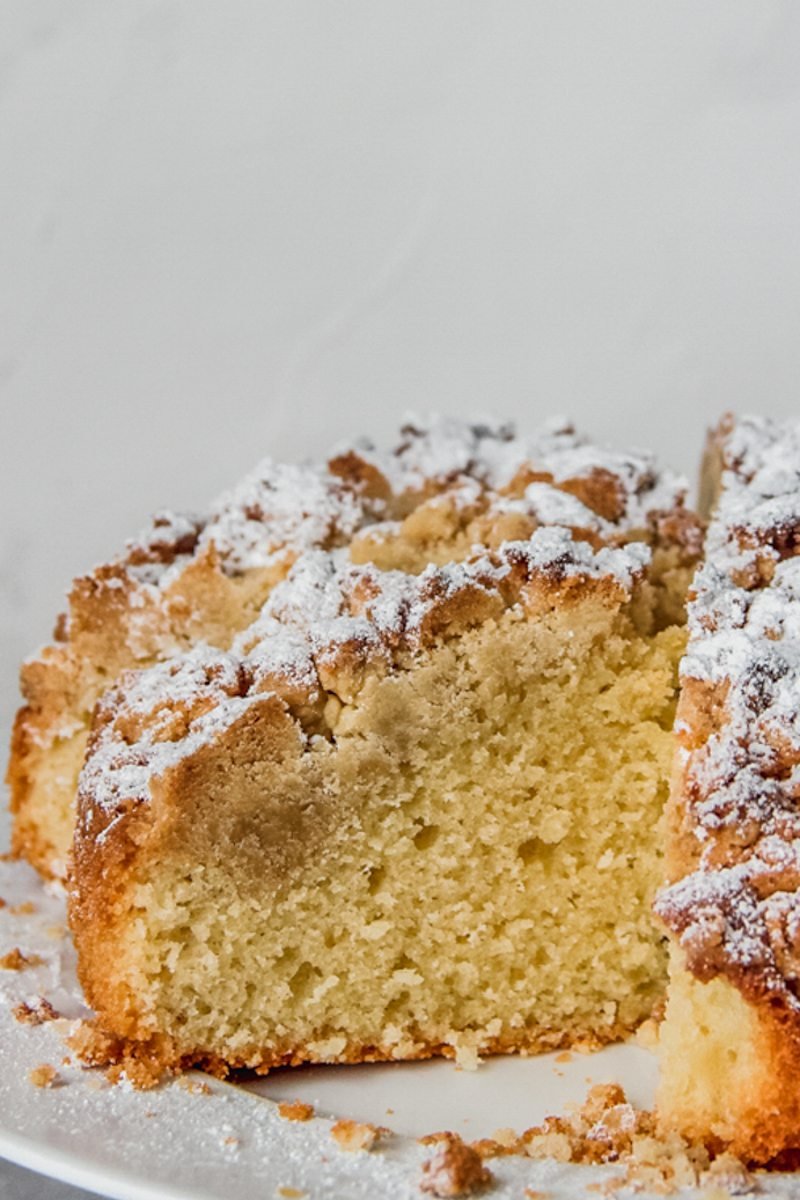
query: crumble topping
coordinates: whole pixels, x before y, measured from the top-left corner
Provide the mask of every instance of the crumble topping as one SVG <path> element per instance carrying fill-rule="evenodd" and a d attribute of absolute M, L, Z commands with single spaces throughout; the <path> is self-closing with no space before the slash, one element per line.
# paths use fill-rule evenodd
<path fill-rule="evenodd" d="M 365 439 L 340 448 L 328 464 L 284 465 L 268 459 L 212 505 L 208 516 L 161 511 L 141 535 L 130 542 L 123 562 L 132 580 L 158 588 L 195 555 L 214 546 L 225 571 L 233 575 L 294 560 L 313 548 L 328 550 L 346 545 L 360 529 L 403 518 L 421 499 L 448 491 L 463 505 L 477 502 L 484 493 L 501 513 L 505 505 L 515 505 L 546 524 L 555 523 L 603 530 L 648 528 L 654 513 L 667 513 L 681 506 L 686 489 L 684 479 L 657 469 L 653 455 L 646 451 L 625 453 L 597 447 L 565 421 L 550 422 L 536 437 L 520 438 L 509 424 L 471 424 L 450 418 L 413 419 L 402 428 L 399 445 L 384 452 Z"/>
<path fill-rule="evenodd" d="M 214 506 L 208 520 L 160 515 L 146 536 L 128 547 L 127 567 L 150 592 L 208 546 L 232 574 L 284 563 L 256 619 L 223 651 L 201 643 L 142 671 L 124 674 L 100 702 L 79 793 L 113 818 L 100 837 L 124 816 L 124 806 L 147 800 L 151 780 L 210 741 L 272 693 L 299 719 L 305 737 L 330 736 L 335 704 L 351 702 L 369 672 L 390 670 L 436 639 L 536 600 L 537 588 L 564 595 L 586 583 L 601 584 L 627 599 L 651 558 L 651 548 L 640 536 L 657 541 L 670 521 L 670 541 L 695 554 L 698 524 L 683 508 L 683 483 L 668 473 L 657 474 L 651 456 L 599 450 L 564 424 L 550 427 L 536 439 L 517 439 L 509 427 L 440 420 L 405 426 L 399 447 L 385 454 L 363 443 L 341 451 L 327 466 L 281 467 L 266 463 Z M 425 550 L 422 570 L 382 567 L 369 560 L 370 542 L 360 545 L 368 561 L 353 561 L 353 536 L 359 529 L 385 539 L 409 521 L 416 522 L 407 537 Z M 446 547 L 454 536 L 468 539 L 456 561 L 431 562 L 425 538 L 441 536 Z"/>

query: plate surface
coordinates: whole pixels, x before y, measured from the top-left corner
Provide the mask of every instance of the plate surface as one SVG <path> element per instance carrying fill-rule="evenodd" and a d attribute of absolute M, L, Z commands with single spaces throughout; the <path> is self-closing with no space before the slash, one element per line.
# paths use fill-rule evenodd
<path fill-rule="evenodd" d="M 42 961 L 22 971 L 0 971 L 0 1154 L 20 1164 L 121 1200 L 179 1197 L 194 1200 L 263 1200 L 287 1188 L 343 1200 L 387 1195 L 417 1197 L 422 1162 L 429 1153 L 415 1138 L 435 1130 L 452 1129 L 471 1139 L 491 1135 L 500 1127 L 520 1131 L 584 1096 L 589 1083 L 619 1079 L 637 1105 L 651 1102 L 656 1062 L 648 1052 L 630 1044 L 587 1055 L 489 1059 L 474 1071 L 461 1071 L 448 1062 L 283 1070 L 247 1086 L 229 1085 L 194 1074 L 149 1092 L 137 1092 L 123 1084 L 111 1087 L 100 1073 L 82 1070 L 69 1060 L 65 1040 L 73 1021 L 87 1014 L 75 976 L 73 947 L 66 933 L 63 896 L 42 886 L 26 865 L 1 863 L 0 953 L 15 946 Z M 505 1158 L 490 1164 L 497 1181 L 492 1196 L 520 1196 L 524 1185 L 558 1197 L 580 1194 L 588 1183 L 614 1175 L 613 1168 L 582 1168 Z M 371 1153 L 346 1153 L 330 1137 L 331 1119 L 344 1116 L 390 1127 L 394 1135 Z M 45 995 L 64 1018 L 35 1028 L 18 1023 L 11 1012 L 14 1004 Z M 303 1124 L 281 1119 L 276 1101 L 298 1099 L 314 1103 L 318 1117 Z M 59 1070 L 56 1087 L 36 1089 L 28 1078 L 32 1068 L 47 1062 Z M 24 904 L 35 906 L 33 912 L 14 911 Z"/>

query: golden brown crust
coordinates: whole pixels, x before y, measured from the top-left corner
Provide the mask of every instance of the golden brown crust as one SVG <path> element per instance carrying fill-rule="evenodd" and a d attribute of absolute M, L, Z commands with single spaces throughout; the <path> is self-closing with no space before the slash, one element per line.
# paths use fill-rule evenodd
<path fill-rule="evenodd" d="M 96 1022 L 84 1022 L 70 1040 L 70 1046 L 86 1065 L 105 1069 L 112 1068 L 130 1075 L 139 1086 L 155 1086 L 163 1076 L 197 1068 L 224 1079 L 234 1072 L 254 1072 L 261 1076 L 280 1068 L 324 1063 L 348 1064 L 398 1062 L 397 1046 L 349 1043 L 336 1057 L 323 1057 L 312 1047 L 288 1043 L 285 1049 L 254 1046 L 228 1058 L 199 1047 L 188 1050 L 177 1045 L 173 1037 L 150 1034 L 142 1039 L 121 1037 L 107 1032 Z M 589 1052 L 626 1039 L 634 1030 L 630 1026 L 615 1025 L 573 1029 L 527 1029 L 514 1036 L 488 1037 L 481 1043 L 480 1056 L 516 1054 L 526 1056 L 567 1049 Z M 420 1040 L 402 1054 L 402 1061 L 422 1061 L 437 1057 L 455 1060 L 459 1054 L 453 1044 Z"/>

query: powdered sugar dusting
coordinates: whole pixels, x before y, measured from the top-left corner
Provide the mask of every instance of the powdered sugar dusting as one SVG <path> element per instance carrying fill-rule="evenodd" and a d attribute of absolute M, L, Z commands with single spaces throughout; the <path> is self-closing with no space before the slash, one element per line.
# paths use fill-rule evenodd
<path fill-rule="evenodd" d="M 312 465 L 299 466 L 280 464 L 266 459 L 236 487 L 215 503 L 201 539 L 201 545 L 213 542 L 228 569 L 237 572 L 269 566 L 276 556 L 289 550 L 294 557 L 313 547 L 327 547 L 347 542 L 366 519 L 365 509 L 358 496 L 324 468 Z"/>
<path fill-rule="evenodd" d="M 624 600 L 650 560 L 650 546 L 628 535 L 649 528 L 654 538 L 664 512 L 682 512 L 682 482 L 670 474 L 656 472 L 650 456 L 599 450 L 562 422 L 551 424 L 534 439 L 517 438 L 510 426 L 437 419 L 405 425 L 398 445 L 386 454 L 364 444 L 343 449 L 328 465 L 284 466 L 268 460 L 214 505 L 207 519 L 161 514 L 147 534 L 129 546 L 125 567 L 139 585 L 130 598 L 132 628 L 144 586 L 150 598 L 198 555 L 208 554 L 226 575 L 279 567 L 258 619 L 236 637 L 228 654 L 203 645 L 165 661 L 136 675 L 127 674 L 105 699 L 80 786 L 87 803 L 112 813 L 150 796 L 150 781 L 218 735 L 268 691 L 313 725 L 315 707 L 337 683 L 336 671 L 345 663 L 389 669 L 452 625 L 479 621 L 524 601 L 524 589 L 537 579 L 557 589 L 574 581 L 605 581 Z M 366 529 L 388 539 L 401 536 L 404 520 L 421 505 L 435 529 L 490 531 L 509 514 L 522 516 L 524 537 L 476 545 L 441 566 L 433 561 L 416 573 L 350 560 L 353 536 Z M 351 677 L 342 684 L 350 696 L 358 680 Z"/>
<path fill-rule="evenodd" d="M 682 682 L 699 681 L 706 695 L 715 697 L 720 716 L 710 723 L 710 734 L 687 755 L 683 793 L 685 820 L 700 849 L 697 869 L 662 893 L 655 907 L 686 949 L 689 966 L 704 979 L 721 973 L 739 980 L 743 989 L 756 983 L 798 1010 L 800 963 L 800 817 L 797 807 L 800 779 L 800 560 L 794 556 L 800 544 L 800 425 L 783 426 L 756 417 L 740 420 L 725 440 L 721 499 L 707 538 L 707 561 L 698 573 L 689 614 L 690 642 L 682 667 Z M 687 702 L 682 706 L 683 738 L 692 741 L 698 719 Z"/>

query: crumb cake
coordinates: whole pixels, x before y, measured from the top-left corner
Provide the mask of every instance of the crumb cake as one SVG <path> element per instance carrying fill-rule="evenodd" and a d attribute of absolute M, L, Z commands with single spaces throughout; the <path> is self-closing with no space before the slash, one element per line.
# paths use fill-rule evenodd
<path fill-rule="evenodd" d="M 117 560 L 76 583 L 55 643 L 26 664 L 11 763 L 15 849 L 52 877 L 69 867 L 70 913 L 83 984 L 99 1022 L 83 1051 L 145 1080 L 195 1062 L 217 1071 L 309 1062 L 352 1062 L 536 1050 L 619 1039 L 663 1005 L 659 1129 L 751 1163 L 786 1161 L 800 1149 L 800 899 L 800 782 L 800 427 L 727 417 L 709 439 L 700 496 L 710 530 L 685 506 L 682 484 L 645 454 L 614 454 L 555 424 L 530 441 L 505 428 L 444 422 L 408 426 L 391 453 L 358 443 L 319 467 L 265 464 L 201 518 L 165 514 Z"/>
<path fill-rule="evenodd" d="M 753 418 L 724 422 L 710 439 L 703 489 L 716 510 L 708 532 L 706 556 L 691 590 L 688 651 L 681 667 L 681 695 L 676 720 L 677 760 L 668 816 L 666 872 L 670 885 L 660 893 L 655 908 L 672 936 L 669 1000 L 661 1033 L 661 1080 L 657 1104 L 663 1125 L 710 1144 L 723 1145 L 750 1161 L 766 1161 L 800 1146 L 800 895 L 800 556 L 800 428 Z"/>
<path fill-rule="evenodd" d="M 12 762 L 16 848 L 51 875 L 63 871 L 71 838 L 70 911 L 84 989 L 99 1018 L 96 1053 L 142 1073 L 199 1062 L 213 1069 L 455 1056 L 467 1064 L 486 1052 L 524 1051 L 618 1039 L 652 1013 L 667 986 L 664 936 L 651 919 L 652 900 L 663 875 L 661 819 L 669 787 L 678 663 L 685 646 L 683 600 L 701 549 L 702 525 L 684 505 L 684 486 L 646 454 L 610 453 L 556 424 L 529 441 L 507 429 L 445 421 L 407 426 L 389 454 L 363 443 L 340 452 L 324 466 L 282 468 L 268 462 L 202 519 L 165 515 L 118 560 L 76 584 L 56 642 L 23 668 L 27 704 L 18 717 Z"/>

